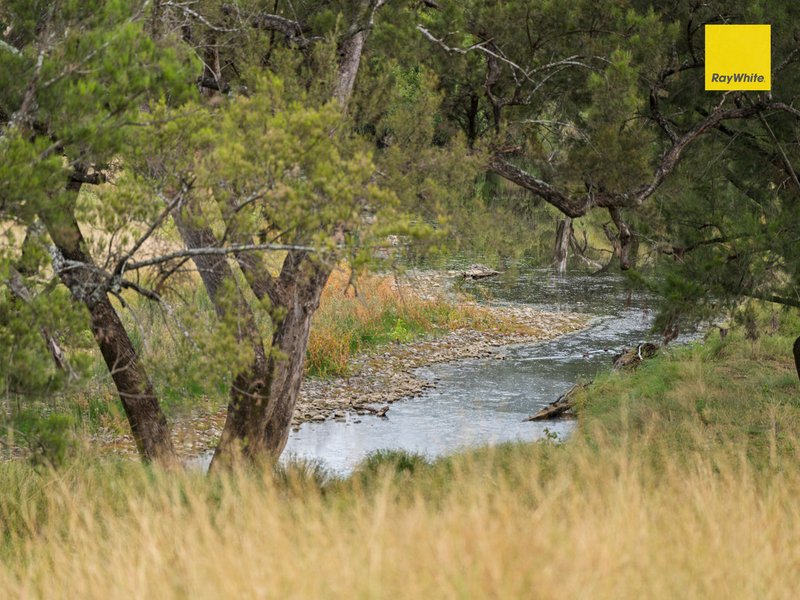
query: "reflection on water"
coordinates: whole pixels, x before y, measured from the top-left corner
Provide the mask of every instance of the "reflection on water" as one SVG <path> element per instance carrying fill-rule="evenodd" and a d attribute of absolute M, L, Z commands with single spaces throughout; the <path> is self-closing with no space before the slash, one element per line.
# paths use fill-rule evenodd
<path fill-rule="evenodd" d="M 387 419 L 349 416 L 345 422 L 307 423 L 291 434 L 284 458 L 292 457 L 319 461 L 332 471 L 345 474 L 368 454 L 379 449 L 402 449 L 434 457 L 473 445 L 515 440 L 534 440 L 544 437 L 546 429 L 564 438 L 575 424 L 569 421 L 525 422 L 521 420 L 561 395 L 578 379 L 589 379 L 599 371 L 610 368 L 611 356 L 622 347 L 645 340 L 652 320 L 652 299 L 640 294 L 630 297 L 624 280 L 616 275 L 592 275 L 573 274 L 558 278 L 548 270 L 521 270 L 493 280 L 464 284 L 468 291 L 496 302 L 524 303 L 544 309 L 580 312 L 596 315 L 588 329 L 538 344 L 508 347 L 501 351 L 500 356 L 439 364 L 419 370 L 419 375 L 435 381 L 436 385 L 421 396 L 392 404 Z"/>

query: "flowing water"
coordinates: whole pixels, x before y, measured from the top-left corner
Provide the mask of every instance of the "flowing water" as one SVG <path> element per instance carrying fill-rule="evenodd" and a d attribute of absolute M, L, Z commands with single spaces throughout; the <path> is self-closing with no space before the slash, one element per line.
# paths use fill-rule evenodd
<path fill-rule="evenodd" d="M 548 269 L 513 267 L 497 278 L 458 285 L 486 302 L 529 305 L 543 310 L 578 312 L 593 316 L 587 328 L 549 341 L 502 347 L 495 356 L 437 364 L 417 370 L 417 375 L 436 384 L 421 395 L 393 403 L 386 418 L 348 414 L 345 419 L 305 423 L 291 433 L 282 460 L 300 459 L 319 463 L 332 473 L 345 476 L 370 453 L 385 449 L 410 451 L 432 458 L 472 446 L 511 441 L 533 441 L 550 435 L 563 439 L 574 429 L 575 422 L 568 420 L 528 422 L 522 420 L 559 397 L 578 380 L 587 380 L 611 368 L 612 356 L 624 348 L 647 340 L 654 315 L 654 299 L 642 293 L 631 293 L 623 278 L 613 274 L 594 275 L 574 273 L 559 277 Z M 208 467 L 209 456 L 199 460 L 201 466 Z M 687 341 L 690 337 L 682 336 L 676 342 Z"/>
<path fill-rule="evenodd" d="M 550 311 L 560 310 L 586 313 L 594 316 L 588 328 L 547 342 L 504 347 L 496 356 L 438 364 L 418 370 L 418 375 L 436 383 L 421 396 L 392 403 L 387 418 L 348 416 L 346 420 L 304 424 L 291 434 L 284 457 L 317 461 L 336 474 L 346 474 L 370 453 L 380 449 L 396 449 L 419 453 L 431 457 L 447 454 L 469 446 L 515 440 L 537 440 L 547 435 L 565 438 L 574 426 L 574 421 L 526 422 L 522 420 L 554 400 L 580 379 L 589 379 L 599 372 L 610 369 L 612 356 L 622 348 L 646 340 L 653 316 L 653 300 L 644 295 L 630 295 L 623 279 L 616 275 L 592 275 L 572 274 L 560 277 L 547 270 L 508 271 L 500 278 L 465 284 L 466 289 L 478 297 L 501 303 L 522 303 Z"/>

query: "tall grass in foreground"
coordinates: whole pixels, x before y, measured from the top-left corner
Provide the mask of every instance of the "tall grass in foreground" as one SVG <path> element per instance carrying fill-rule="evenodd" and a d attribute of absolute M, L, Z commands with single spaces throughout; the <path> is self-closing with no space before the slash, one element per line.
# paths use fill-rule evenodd
<path fill-rule="evenodd" d="M 447 458 L 432 464 L 418 458 L 388 453 L 370 459 L 350 479 L 322 481 L 317 470 L 295 466 L 278 474 L 243 472 L 221 478 L 206 478 L 198 473 L 160 473 L 132 463 L 86 456 L 57 470 L 35 469 L 20 461 L 0 464 L 0 596 L 12 598 L 517 598 L 546 597 L 631 598 L 794 598 L 800 583 L 800 390 L 789 350 L 799 323 L 795 313 L 784 317 L 784 328 L 749 342 L 738 331 L 696 347 L 663 351 L 632 374 L 616 373 L 599 377 L 584 399 L 579 434 L 564 444 L 503 445 Z"/>
<path fill-rule="evenodd" d="M 222 480 L 205 480 L 199 476 L 150 474 L 138 467 L 109 465 L 37 474 L 18 464 L 1 466 L 2 514 L 5 531 L 0 581 L 4 597 L 59 598 L 515 598 L 548 597 L 628 598 L 793 598 L 800 582 L 800 472 L 794 455 L 767 474 L 753 471 L 745 457 L 730 448 L 692 456 L 655 473 L 635 446 L 598 452 L 584 443 L 567 448 L 507 446 L 417 469 L 410 475 L 383 468 L 321 490 L 310 480 L 288 474 L 283 484 L 245 473 Z"/>

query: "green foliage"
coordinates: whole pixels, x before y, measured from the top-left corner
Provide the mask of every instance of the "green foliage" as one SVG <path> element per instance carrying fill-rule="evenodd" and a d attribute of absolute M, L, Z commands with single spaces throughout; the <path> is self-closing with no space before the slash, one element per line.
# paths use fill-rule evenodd
<path fill-rule="evenodd" d="M 648 183 L 671 139 L 663 123 L 679 134 L 688 130 L 720 100 L 702 90 L 702 24 L 714 22 L 773 22 L 774 61 L 791 59 L 776 72 L 774 96 L 792 102 L 799 82 L 795 63 L 797 4 L 743 0 L 658 4 L 635 0 L 524 1 L 440 0 L 438 8 L 410 1 L 389 2 L 378 11 L 359 69 L 356 90 L 346 109 L 331 100 L 344 43 L 370 19 L 362 2 L 268 3 L 258 0 L 163 5 L 142 0 L 3 0 L 0 5 L 0 219 L 3 223 L 0 280 L 7 282 L 14 268 L 32 295 L 28 302 L 15 297 L 6 282 L 0 290 L 0 385 L 4 394 L 31 399 L 69 391 L 69 376 L 52 364 L 44 341 L 49 333 L 66 346 L 75 375 L 100 377 L 99 357 L 91 354 L 86 316 L 57 284 L 41 220 L 55 233 L 80 228 L 87 241 L 77 251 L 90 255 L 100 271 L 111 273 L 146 232 L 151 236 L 137 251 L 148 256 L 184 247 L 164 206 L 178 197 L 180 217 L 224 240 L 309 246 L 331 264 L 347 261 L 357 271 L 371 263 L 465 250 L 548 261 L 558 212 L 540 199 L 487 172 L 488 158 L 499 155 L 571 195 L 627 191 Z M 800 273 L 800 189 L 794 165 L 800 164 L 796 115 L 775 112 L 725 124 L 703 134 L 683 152 L 681 166 L 644 206 L 628 206 L 623 212 L 652 258 L 635 277 L 665 298 L 657 326 L 718 315 L 752 296 L 797 305 Z M 114 273 L 110 289 L 137 351 L 144 356 L 162 397 L 170 408 L 220 393 L 252 359 L 252 348 L 241 342 L 241 306 L 253 308 L 258 331 L 266 340 L 282 314 L 267 301 L 256 302 L 240 272 L 218 292 L 219 319 L 205 294 L 185 292 L 199 281 L 173 262 L 133 273 Z M 442 316 L 387 311 L 364 328 L 340 316 L 351 337 L 335 340 L 352 352 L 390 341 L 407 341 L 427 330 Z M 254 15 L 265 9 L 303 24 L 296 38 L 250 26 Z M 103 172 L 110 182 L 79 195 L 64 190 L 76 169 L 85 175 Z M 122 277 L 165 300 L 152 305 L 121 289 Z M 223 93 L 197 90 L 197 80 L 211 72 L 228 86 Z M 282 251 L 253 255 L 275 276 L 285 255 Z M 577 225 L 597 240 L 605 217 L 591 215 Z M 342 360 L 312 362 L 312 372 L 335 372 Z M 734 100 L 742 107 L 759 101 L 757 94 L 742 94 Z M 390 234 L 403 251 L 384 251 Z M 90 406 L 89 420 L 106 418 Z"/>
<path fill-rule="evenodd" d="M 71 371 L 56 368 L 45 341 L 44 332 L 55 337 L 60 344 L 70 344 L 76 342 L 76 333 L 87 326 L 85 314 L 74 306 L 63 289 L 55 288 L 36 295 L 26 301 L 14 296 L 7 288 L 0 293 L 0 390 L 5 394 L 20 394 L 32 398 L 46 396 L 64 389 L 69 381 L 69 377 L 87 373 L 90 357 L 78 348 L 69 357 Z"/>
<path fill-rule="evenodd" d="M 75 420 L 68 415 L 55 413 L 42 415 L 38 410 L 26 409 L 15 414 L 10 424 L 14 431 L 11 440 L 20 439 L 29 452 L 29 460 L 35 466 L 42 466 L 51 468 L 60 466 L 73 457 L 78 447 L 78 440 L 75 434 Z"/>

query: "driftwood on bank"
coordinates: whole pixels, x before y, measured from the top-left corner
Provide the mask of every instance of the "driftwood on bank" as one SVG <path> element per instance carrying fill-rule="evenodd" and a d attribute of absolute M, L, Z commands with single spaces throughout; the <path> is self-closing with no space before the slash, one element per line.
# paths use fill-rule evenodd
<path fill-rule="evenodd" d="M 642 343 L 629 349 L 624 347 L 622 352 L 613 358 L 613 369 L 617 370 L 626 369 L 634 369 L 646 359 L 653 357 L 657 352 L 659 347 L 655 344 L 651 343 Z"/>
<path fill-rule="evenodd" d="M 466 279 L 474 279 L 472 280 L 482 279 L 495 276 L 501 273 L 484 265 L 476 264 L 471 264 L 467 269 L 462 272 L 462 276 Z"/>
<path fill-rule="evenodd" d="M 525 422 L 531 421 L 550 420 L 562 417 L 569 413 L 575 406 L 578 392 L 588 387 L 589 383 L 579 383 L 574 385 L 556 400 L 536 413 L 524 419 Z M 643 343 L 629 349 L 624 347 L 622 352 L 613 358 L 613 368 L 617 370 L 626 369 L 633 370 L 646 359 L 653 357 L 657 352 L 659 347 L 651 343 Z M 800 347 L 800 337 L 796 345 L 796 357 Z"/>
<path fill-rule="evenodd" d="M 545 407 L 535 414 L 524 419 L 525 422 L 530 421 L 549 420 L 561 417 L 573 409 L 576 403 L 576 397 L 578 392 L 590 384 L 579 383 L 572 386 L 567 392 L 563 394 L 555 401 Z"/>
<path fill-rule="evenodd" d="M 389 410 L 389 405 L 386 405 L 380 408 L 376 408 L 368 406 L 364 406 L 363 409 L 378 417 L 388 418 L 386 414 Z"/>

